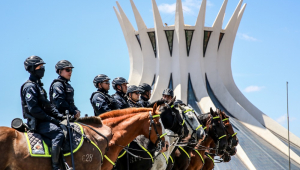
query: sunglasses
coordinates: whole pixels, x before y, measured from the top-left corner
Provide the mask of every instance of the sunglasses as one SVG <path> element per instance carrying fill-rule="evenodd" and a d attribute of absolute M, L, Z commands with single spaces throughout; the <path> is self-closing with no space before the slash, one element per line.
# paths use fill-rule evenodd
<path fill-rule="evenodd" d="M 102 83 L 109 84 L 111 83 L 109 81 L 105 81 Z"/>
<path fill-rule="evenodd" d="M 141 93 L 137 92 L 133 92 L 134 94 L 139 95 Z"/>
<path fill-rule="evenodd" d="M 72 69 L 71 68 L 70 68 L 63 69 L 67 72 L 72 72 Z"/>

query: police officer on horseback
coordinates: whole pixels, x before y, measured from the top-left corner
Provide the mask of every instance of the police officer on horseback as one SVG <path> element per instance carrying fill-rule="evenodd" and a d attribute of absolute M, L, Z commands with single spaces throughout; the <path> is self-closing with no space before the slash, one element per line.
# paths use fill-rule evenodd
<path fill-rule="evenodd" d="M 140 93 L 141 93 L 144 91 L 138 87 L 134 85 L 130 85 L 129 87 L 128 85 L 127 93 L 128 99 L 128 103 L 130 107 L 143 107 L 139 102 Z"/>
<path fill-rule="evenodd" d="M 113 110 L 119 109 L 119 106 L 117 102 L 113 97 L 108 94 L 108 90 L 110 89 L 110 81 L 109 83 L 110 78 L 107 75 L 103 74 L 99 74 L 94 78 L 93 83 L 94 85 L 98 90 L 91 95 L 90 101 L 93 107 L 95 116 L 97 116 L 103 113 Z"/>
<path fill-rule="evenodd" d="M 51 104 L 47 98 L 47 94 L 43 87 L 41 80 L 44 75 L 45 69 L 44 64 L 46 64 L 40 57 L 36 56 L 30 56 L 24 61 L 25 70 L 29 72 L 30 74 L 29 80 L 24 83 L 21 88 L 21 99 L 22 103 L 23 115 L 28 121 L 29 126 L 30 130 L 34 130 L 45 138 L 51 139 L 52 148 L 51 146 L 52 164 L 52 170 L 59 170 L 59 160 L 60 150 L 62 146 L 64 138 L 64 134 L 59 125 L 61 121 L 64 117 L 55 107 L 55 106 Z"/>
<path fill-rule="evenodd" d="M 73 115 L 75 119 L 80 117 L 80 112 L 74 103 L 74 91 L 73 87 L 69 83 L 72 73 L 74 67 L 73 66 L 69 61 L 65 60 L 60 60 L 55 66 L 56 73 L 59 74 L 58 78 L 54 80 L 53 81 L 50 86 L 50 90 L 49 95 L 50 93 L 50 99 L 51 103 L 53 103 L 59 111 L 60 113 L 65 114 L 65 113 L 67 109 L 72 117 Z"/>
<path fill-rule="evenodd" d="M 168 88 L 164 90 L 162 94 L 162 99 L 167 100 L 165 101 L 170 102 L 174 95 L 173 90 L 169 88 Z"/>
<path fill-rule="evenodd" d="M 128 108 L 129 106 L 128 102 L 127 101 L 128 99 L 126 95 L 127 91 L 127 85 L 128 83 L 126 79 L 122 77 L 119 77 L 115 78 L 112 82 L 112 86 L 116 91 L 116 93 L 111 96 L 114 97 L 118 104 L 120 109 Z"/>
<path fill-rule="evenodd" d="M 143 107 L 147 107 L 150 103 L 149 100 L 151 97 L 151 91 L 152 89 L 150 85 L 146 83 L 142 83 L 144 84 L 139 85 L 139 87 L 142 91 L 143 90 L 143 92 L 141 94 L 139 102 Z"/>

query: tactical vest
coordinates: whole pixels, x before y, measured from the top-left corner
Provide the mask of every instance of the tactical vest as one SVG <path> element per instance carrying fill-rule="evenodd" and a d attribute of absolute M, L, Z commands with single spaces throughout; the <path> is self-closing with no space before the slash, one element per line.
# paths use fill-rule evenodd
<path fill-rule="evenodd" d="M 98 91 L 94 92 L 93 92 L 90 98 L 90 103 L 91 103 L 94 110 L 95 115 L 99 115 L 99 113 L 97 113 L 98 108 L 97 107 L 93 105 L 92 100 L 95 94 L 99 93 L 103 95 L 104 97 L 105 102 L 109 105 L 108 106 L 111 110 L 115 110 L 119 109 L 119 107 L 117 103 L 114 98 L 108 95 Z"/>
<path fill-rule="evenodd" d="M 52 108 L 51 109 L 51 104 L 47 98 L 47 95 L 44 89 L 36 83 L 32 81 L 29 80 L 25 82 L 21 87 L 20 93 L 21 99 L 22 110 L 23 114 L 23 118 L 28 120 L 28 122 L 32 122 L 28 125 L 32 127 L 31 128 L 35 129 L 35 124 L 38 122 L 35 122 L 35 118 L 31 115 L 28 109 L 28 107 L 25 100 L 25 96 L 22 95 L 23 87 L 24 89 L 25 84 L 29 83 L 33 83 L 39 91 L 37 92 L 38 96 L 38 106 L 42 108 L 42 110 L 46 112 L 47 114 L 51 114 Z"/>
<path fill-rule="evenodd" d="M 70 107 L 75 107 L 74 100 L 74 90 L 73 88 L 69 88 L 67 87 L 68 85 L 64 80 L 58 79 L 56 79 L 51 83 L 49 92 L 50 96 L 50 102 L 53 103 L 53 84 L 57 82 L 61 82 L 63 84 L 64 90 L 66 96 L 65 100 L 69 103 Z"/>
<path fill-rule="evenodd" d="M 115 95 L 117 99 L 118 98 L 121 100 L 115 99 L 116 100 L 117 100 L 122 103 L 122 105 L 120 109 L 130 108 L 128 107 L 130 107 L 127 101 L 127 97 L 125 95 L 124 98 L 120 95 L 117 93 L 116 93 L 111 96 L 115 98 Z"/>

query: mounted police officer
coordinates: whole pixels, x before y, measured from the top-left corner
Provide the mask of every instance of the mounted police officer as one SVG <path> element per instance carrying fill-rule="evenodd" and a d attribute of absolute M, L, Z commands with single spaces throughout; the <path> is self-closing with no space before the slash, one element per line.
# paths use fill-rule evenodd
<path fill-rule="evenodd" d="M 164 90 L 162 94 L 162 99 L 167 100 L 165 101 L 170 102 L 174 95 L 173 92 L 173 90 L 168 88 Z"/>
<path fill-rule="evenodd" d="M 143 90 L 143 92 L 141 94 L 139 102 L 143 107 L 147 107 L 150 103 L 149 100 L 151 97 L 151 91 L 152 89 L 150 85 L 146 83 L 142 83 L 144 84 L 139 85 L 139 87 L 142 91 Z"/>
<path fill-rule="evenodd" d="M 103 113 L 113 110 L 119 109 L 119 106 L 117 102 L 113 97 L 108 94 L 108 90 L 110 89 L 110 81 L 109 83 L 110 78 L 106 75 L 104 74 L 100 74 L 96 76 L 93 81 L 94 85 L 98 90 L 91 95 L 90 101 L 92 105 L 94 110 L 95 116 L 97 116 Z"/>
<path fill-rule="evenodd" d="M 128 99 L 128 103 L 130 107 L 143 107 L 139 102 L 140 93 L 141 93 L 144 91 L 138 87 L 134 85 L 130 85 L 129 87 L 128 85 L 127 93 Z"/>
<path fill-rule="evenodd" d="M 60 113 L 65 114 L 66 110 L 69 110 L 70 115 L 75 117 L 75 119 L 80 117 L 80 112 L 74 103 L 74 90 L 72 86 L 69 83 L 72 73 L 74 67 L 73 66 L 69 61 L 65 60 L 60 60 L 55 66 L 56 73 L 59 74 L 58 78 L 54 80 L 50 86 L 50 99 L 51 103 L 53 103 L 59 111 Z"/>
<path fill-rule="evenodd" d="M 112 86 L 116 91 L 116 93 L 112 95 L 114 97 L 118 104 L 120 109 L 128 108 L 129 107 L 129 103 L 128 105 L 127 100 L 128 100 L 126 95 L 127 91 L 127 85 L 128 83 L 126 79 L 122 77 L 119 77 L 115 78 L 112 82 Z"/>
<path fill-rule="evenodd" d="M 64 135 L 59 125 L 62 119 L 63 119 L 63 115 L 59 113 L 57 109 L 51 104 L 47 98 L 47 94 L 43 87 L 43 82 L 42 84 L 41 79 L 44 75 L 45 69 L 44 65 L 45 63 L 40 57 L 36 56 L 30 56 L 24 61 L 25 70 L 29 72 L 30 74 L 29 80 L 24 83 L 21 88 L 21 97 L 23 113 L 24 118 L 27 118 L 29 122 L 29 126 L 31 130 L 35 129 L 37 133 L 41 134 L 43 138 L 47 138 L 50 139 L 52 146 L 51 145 L 52 165 L 52 170 L 59 170 L 59 160 L 60 150 L 62 146 L 64 139 Z M 35 123 L 36 127 L 33 127 Z"/>

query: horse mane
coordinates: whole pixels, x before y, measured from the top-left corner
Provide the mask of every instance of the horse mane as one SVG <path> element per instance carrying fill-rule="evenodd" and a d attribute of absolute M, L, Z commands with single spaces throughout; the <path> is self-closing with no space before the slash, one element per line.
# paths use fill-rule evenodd
<path fill-rule="evenodd" d="M 146 112 L 154 110 L 151 108 L 125 108 L 127 109 L 115 110 L 112 111 L 102 114 L 98 116 L 103 120 L 110 118 L 113 118 L 122 116 L 131 114 L 135 113 Z"/>
<path fill-rule="evenodd" d="M 75 121 L 78 122 L 79 122 L 87 124 L 95 124 L 102 125 L 102 121 L 100 117 L 93 116 L 91 117 L 85 117 L 79 118 Z"/>

